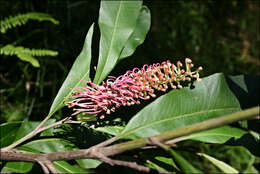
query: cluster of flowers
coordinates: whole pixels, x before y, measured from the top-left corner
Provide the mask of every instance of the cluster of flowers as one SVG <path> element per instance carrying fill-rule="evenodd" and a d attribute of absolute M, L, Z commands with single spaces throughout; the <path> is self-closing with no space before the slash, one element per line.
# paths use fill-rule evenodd
<path fill-rule="evenodd" d="M 74 90 L 69 100 L 66 104 L 69 107 L 74 107 L 75 112 L 71 115 L 76 115 L 80 113 L 87 114 L 91 114 L 91 116 L 83 118 L 91 118 L 97 116 L 101 119 L 105 118 L 105 114 L 110 114 L 111 112 L 115 112 L 116 108 L 123 106 L 128 106 L 136 104 L 140 104 L 140 99 L 147 100 L 151 97 L 157 97 L 154 93 L 154 89 L 165 92 L 169 86 L 174 89 L 182 88 L 181 84 L 185 81 L 190 81 L 194 79 L 200 81 L 199 75 L 199 71 L 201 71 L 203 67 L 200 67 L 196 70 L 192 72 L 191 69 L 194 65 L 192 63 L 191 59 L 187 58 L 185 60 L 185 69 L 181 68 L 183 67 L 182 63 L 178 61 L 176 66 L 168 60 L 164 62 L 155 64 L 149 66 L 145 64 L 141 69 L 135 68 L 131 71 L 127 71 L 125 74 L 118 77 L 109 76 L 107 80 L 101 85 L 97 85 L 92 82 L 91 81 L 87 82 L 86 86 L 73 89 Z"/>

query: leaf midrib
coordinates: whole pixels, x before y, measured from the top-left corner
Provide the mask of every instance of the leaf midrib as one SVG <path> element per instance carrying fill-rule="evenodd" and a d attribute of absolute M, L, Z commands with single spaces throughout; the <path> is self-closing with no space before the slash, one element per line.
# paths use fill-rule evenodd
<path fill-rule="evenodd" d="M 121 10 L 122 0 L 121 0 L 119 6 L 118 12 L 116 18 L 114 26 L 115 26 L 113 31 L 111 41 L 110 41 L 108 53 L 105 60 L 105 63 L 101 72 L 99 76 L 99 79 L 97 81 L 98 85 L 100 82 L 99 83 L 100 79 L 100 78 L 102 74 L 103 73 L 105 68 L 108 61 L 108 57 L 110 56 L 110 53 L 112 49 L 112 45 L 114 44 L 112 44 L 114 40 L 114 36 L 117 30 L 118 26 L 119 15 Z"/>
<path fill-rule="evenodd" d="M 216 109 L 208 110 L 204 110 L 197 112 L 195 112 L 187 114 L 180 115 L 173 117 L 168 118 L 161 120 L 156 121 L 145 125 L 137 128 L 133 130 L 122 134 L 118 136 L 120 138 L 126 136 L 146 127 L 152 126 L 160 123 L 168 121 L 173 120 L 180 118 L 186 117 L 188 116 L 192 116 L 203 113 L 218 111 L 227 110 L 240 109 L 236 107 L 231 107 L 233 108 L 224 108 Z"/>

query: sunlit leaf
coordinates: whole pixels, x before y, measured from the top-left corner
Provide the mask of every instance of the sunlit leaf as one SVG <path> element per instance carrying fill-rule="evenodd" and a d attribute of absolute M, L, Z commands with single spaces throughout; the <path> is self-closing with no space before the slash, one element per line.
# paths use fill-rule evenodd
<path fill-rule="evenodd" d="M 136 26 L 138 16 L 139 16 L 142 5 L 142 1 L 131 1 L 119 0 L 117 1 L 101 1 L 99 20 L 99 26 L 101 35 L 99 53 L 99 59 L 96 74 L 94 80 L 94 82 L 98 84 L 106 78 L 106 77 L 114 67 L 118 60 L 121 52 L 125 45 L 128 39 L 134 30 Z"/>

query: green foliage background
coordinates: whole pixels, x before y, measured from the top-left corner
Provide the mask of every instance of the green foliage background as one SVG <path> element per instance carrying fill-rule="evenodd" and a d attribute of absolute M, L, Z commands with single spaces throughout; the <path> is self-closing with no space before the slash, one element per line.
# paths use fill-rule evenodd
<path fill-rule="evenodd" d="M 110 75 L 118 75 L 136 67 L 140 67 L 144 64 L 150 64 L 168 59 L 175 60 L 182 60 L 186 57 L 192 58 L 194 64 L 203 66 L 202 77 L 218 72 L 223 72 L 230 75 L 247 74 L 259 74 L 260 61 L 259 56 L 260 39 L 259 30 L 259 15 L 260 5 L 259 1 L 247 0 L 240 0 L 222 1 L 146 1 L 142 2 L 151 10 L 152 21 L 150 30 L 143 44 L 137 48 L 131 58 L 123 60 L 116 66 Z M 46 22 L 40 22 L 31 21 L 26 25 L 9 30 L 4 34 L 0 35 L 0 46 L 13 42 L 20 43 L 25 47 L 38 49 L 43 48 L 59 51 L 59 55 L 55 57 L 42 57 L 38 59 L 41 65 L 38 69 L 25 62 L 19 61 L 13 56 L 0 56 L 0 123 L 6 122 L 24 120 L 40 121 L 47 115 L 51 104 L 73 63 L 80 52 L 87 32 L 93 21 L 97 24 L 100 1 L 66 0 L 62 1 L 58 0 L 35 1 L 29 0 L 22 1 L 12 0 L 10 1 L 0 1 L 0 21 L 9 16 L 14 16 L 19 13 L 36 12 L 48 13 L 60 22 L 59 26 Z M 197 148 L 210 154 L 214 154 L 221 159 L 228 162 L 233 155 L 239 158 L 252 158 L 244 149 L 222 149 L 218 147 L 204 145 L 197 143 L 198 147 L 194 147 L 194 142 L 190 148 Z M 97 65 L 99 45 L 98 39 L 93 39 L 91 68 Z M 237 163 L 231 164 L 236 168 L 250 171 L 251 169 L 246 168 L 244 163 L 238 160 Z M 69 112 L 66 107 L 53 117 L 58 119 Z M 218 170 L 204 160 L 202 166 L 208 166 L 210 172 Z M 93 38 L 99 38 L 99 32 L 96 24 Z M 200 161 L 196 157 L 187 156 L 188 159 Z M 220 156 L 224 151 L 228 151 L 229 156 Z M 94 79 L 94 74 L 90 74 L 90 78 Z M 101 165 L 101 169 L 107 165 Z"/>

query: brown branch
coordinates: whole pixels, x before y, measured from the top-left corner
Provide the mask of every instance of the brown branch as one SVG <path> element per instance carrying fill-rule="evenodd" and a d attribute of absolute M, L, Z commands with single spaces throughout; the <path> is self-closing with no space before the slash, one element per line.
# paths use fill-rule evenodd
<path fill-rule="evenodd" d="M 6 151 L 0 148 L 1 157 L 0 155 L 0 160 L 15 161 L 39 162 L 40 160 L 51 171 L 53 171 L 52 165 L 48 162 L 63 160 L 84 159 L 86 158 L 99 159 L 110 164 L 119 164 L 127 166 L 137 166 L 136 164 L 124 163 L 112 160 L 107 157 L 115 155 L 122 153 L 126 151 L 137 149 L 145 146 L 151 144 L 161 145 L 164 142 L 168 140 L 173 139 L 184 136 L 201 131 L 219 127 L 234 122 L 250 118 L 259 115 L 259 106 L 250 109 L 220 117 L 208 120 L 195 124 L 183 128 L 175 129 L 177 130 L 168 131 L 158 135 L 146 138 L 143 138 L 122 143 L 109 146 L 105 146 L 113 142 L 118 138 L 113 138 L 105 142 L 87 149 L 63 152 L 59 152 L 44 154 L 37 154 L 21 153 L 18 151 Z"/>
<path fill-rule="evenodd" d="M 68 117 L 67 117 L 59 121 L 44 127 L 42 127 L 44 123 L 48 120 L 47 117 L 31 132 L 24 137 L 15 142 L 8 146 L 4 148 L 2 148 L 2 151 L 8 151 L 20 144 L 34 136 L 39 133 L 56 126 L 66 123 L 74 124 L 78 124 L 81 122 L 69 120 L 73 117 L 70 116 Z"/>
<path fill-rule="evenodd" d="M 45 174 L 49 174 L 50 173 L 49 170 L 42 161 L 38 161 L 38 162 L 42 168 Z"/>
<path fill-rule="evenodd" d="M 161 142 L 161 140 L 160 142 L 158 138 L 152 137 L 148 137 L 147 140 L 147 144 L 149 144 L 157 146 L 167 151 L 169 148 L 169 146 L 164 143 Z"/>
<path fill-rule="evenodd" d="M 55 127 L 62 124 L 67 123 L 71 123 L 71 120 L 69 120 L 73 117 L 67 117 L 59 121 L 44 127 L 39 128 L 35 133 L 36 134 L 37 134 L 53 127 Z"/>
<path fill-rule="evenodd" d="M 113 137 L 109 139 L 96 145 L 91 147 L 91 148 L 104 147 L 110 144 L 111 144 L 117 140 L 119 139 L 117 137 Z"/>
<path fill-rule="evenodd" d="M 61 174 L 61 172 L 55 168 L 52 162 L 48 160 L 47 160 L 43 162 L 45 163 L 44 164 L 49 170 L 50 171 L 54 174 Z"/>
<path fill-rule="evenodd" d="M 124 166 L 127 167 L 132 168 L 139 171 L 144 172 L 150 172 L 150 168 L 140 165 L 135 162 L 131 162 L 118 160 L 114 160 L 106 157 L 107 158 L 106 161 L 110 163 L 109 164 L 113 166 L 114 165 Z"/>
<path fill-rule="evenodd" d="M 149 172 L 150 170 L 150 168 L 140 165 L 135 162 L 130 162 L 126 161 L 116 160 L 109 158 L 104 155 L 100 153 L 96 153 L 97 157 L 98 155 L 99 160 L 100 160 L 111 165 L 111 166 L 118 165 L 127 167 L 132 168 L 139 171 L 145 172 Z"/>

